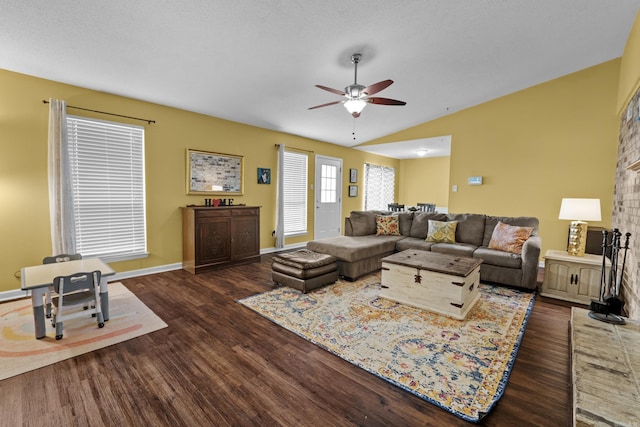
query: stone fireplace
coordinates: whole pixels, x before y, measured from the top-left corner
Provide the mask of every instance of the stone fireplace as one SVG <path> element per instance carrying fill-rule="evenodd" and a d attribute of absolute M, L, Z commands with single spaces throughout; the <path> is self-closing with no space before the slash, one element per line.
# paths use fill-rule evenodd
<path fill-rule="evenodd" d="M 625 272 L 622 279 L 621 294 L 624 301 L 626 314 L 632 319 L 640 320 L 640 166 L 640 89 L 634 95 L 621 119 L 618 154 L 616 171 L 612 219 L 611 227 L 619 229 L 622 234 L 622 244 L 624 244 L 624 233 L 631 232 L 630 247 L 627 253 Z M 622 256 L 618 259 L 622 263 Z"/>

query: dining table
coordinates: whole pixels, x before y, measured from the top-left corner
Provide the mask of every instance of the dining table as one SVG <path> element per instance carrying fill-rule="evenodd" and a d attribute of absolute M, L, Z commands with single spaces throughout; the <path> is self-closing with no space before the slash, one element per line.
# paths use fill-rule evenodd
<path fill-rule="evenodd" d="M 21 289 L 25 291 L 31 291 L 31 295 L 33 311 L 35 332 L 35 338 L 38 339 L 44 338 L 46 334 L 44 306 L 44 298 L 52 285 L 55 278 L 61 276 L 68 276 L 77 273 L 99 271 L 101 272 L 100 290 L 100 307 L 105 321 L 109 320 L 108 281 L 109 276 L 113 276 L 115 272 L 109 265 L 98 258 L 86 258 L 84 259 L 31 266 L 21 268 Z"/>

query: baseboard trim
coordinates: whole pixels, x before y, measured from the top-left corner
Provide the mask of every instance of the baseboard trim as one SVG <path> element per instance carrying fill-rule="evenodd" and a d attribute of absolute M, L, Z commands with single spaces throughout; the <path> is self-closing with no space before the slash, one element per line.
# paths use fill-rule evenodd
<path fill-rule="evenodd" d="M 152 267 L 122 272 L 118 272 L 108 281 L 113 281 L 136 277 L 152 274 L 169 271 L 178 270 L 182 268 L 182 263 L 174 263 L 170 264 Z"/>
<path fill-rule="evenodd" d="M 17 290 L 13 290 L 0 292 L 0 302 L 2 302 L 19 299 L 23 298 L 28 297 L 30 296 L 30 292 L 26 291 L 23 291 L 19 289 L 15 289 Z"/>

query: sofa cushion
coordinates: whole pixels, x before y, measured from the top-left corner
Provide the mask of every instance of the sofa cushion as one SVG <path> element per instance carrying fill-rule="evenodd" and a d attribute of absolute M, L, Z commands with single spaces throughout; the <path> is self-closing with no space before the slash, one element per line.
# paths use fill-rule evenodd
<path fill-rule="evenodd" d="M 407 237 L 400 240 L 396 243 L 396 249 L 395 247 L 396 252 L 403 251 L 409 249 L 415 249 L 419 250 L 430 251 L 432 246 L 436 243 L 432 242 L 426 242 L 423 238 Z"/>
<path fill-rule="evenodd" d="M 480 247 L 473 252 L 473 257 L 483 259 L 484 263 L 508 268 L 520 269 L 522 266 L 522 259 L 520 255 L 484 247 Z"/>
<path fill-rule="evenodd" d="M 536 236 L 538 231 L 539 221 L 536 217 L 507 217 L 487 216 L 486 219 L 483 241 L 480 246 L 484 246 L 488 247 L 490 241 L 495 227 L 500 222 L 513 226 L 532 227 L 534 228 L 530 236 Z"/>
<path fill-rule="evenodd" d="M 477 246 L 481 246 L 483 242 L 483 238 L 485 230 L 485 215 L 479 214 L 447 214 L 447 220 L 452 221 L 458 221 L 458 225 L 456 229 L 456 234 L 455 241 L 459 243 L 466 243 Z"/>
<path fill-rule="evenodd" d="M 367 236 L 339 236 L 316 240 L 307 242 L 307 249 L 317 252 L 332 255 L 342 261 L 352 262 L 375 256 L 387 252 L 393 252 L 397 241 L 404 238 L 403 236 L 376 236 L 372 234 Z"/>
<path fill-rule="evenodd" d="M 451 255 L 470 257 L 473 257 L 473 254 L 477 247 L 473 245 L 461 243 L 457 243 L 453 244 L 449 243 L 435 243 L 431 248 L 431 252 L 443 253 Z"/>
<path fill-rule="evenodd" d="M 393 215 L 397 215 L 399 220 L 399 224 L 400 234 L 407 237 L 410 236 L 410 233 L 412 225 L 414 214 L 413 212 L 401 212 Z"/>
<path fill-rule="evenodd" d="M 352 227 L 353 236 L 361 236 L 372 235 L 376 234 L 376 216 L 386 212 L 380 211 L 373 211 L 352 211 L 350 215 L 350 220 Z"/>
<path fill-rule="evenodd" d="M 376 236 L 397 236 L 401 235 L 399 227 L 399 220 L 398 216 L 392 215 L 376 215 Z"/>
<path fill-rule="evenodd" d="M 428 233 L 428 220 L 446 221 L 446 214 L 438 213 L 433 213 L 417 212 L 413 214 L 413 219 L 410 230 L 409 235 L 410 237 L 419 238 L 424 240 Z"/>
<path fill-rule="evenodd" d="M 522 254 L 522 247 L 533 231 L 533 227 L 525 227 L 513 226 L 500 222 L 499 221 L 494 230 L 488 246 L 489 249 L 495 249 L 516 254 Z"/>
<path fill-rule="evenodd" d="M 427 242 L 445 243 L 455 243 L 456 227 L 458 223 L 457 221 L 450 221 L 446 222 L 440 221 L 430 220 L 428 221 L 429 227 L 428 233 L 426 239 Z"/>

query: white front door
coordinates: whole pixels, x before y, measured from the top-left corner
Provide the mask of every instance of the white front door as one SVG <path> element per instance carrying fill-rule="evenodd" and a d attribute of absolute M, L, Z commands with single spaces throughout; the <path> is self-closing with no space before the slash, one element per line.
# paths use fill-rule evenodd
<path fill-rule="evenodd" d="M 315 178 L 315 202 L 314 239 L 319 239 L 341 235 L 342 197 L 342 159 L 327 157 L 316 155 Z"/>

